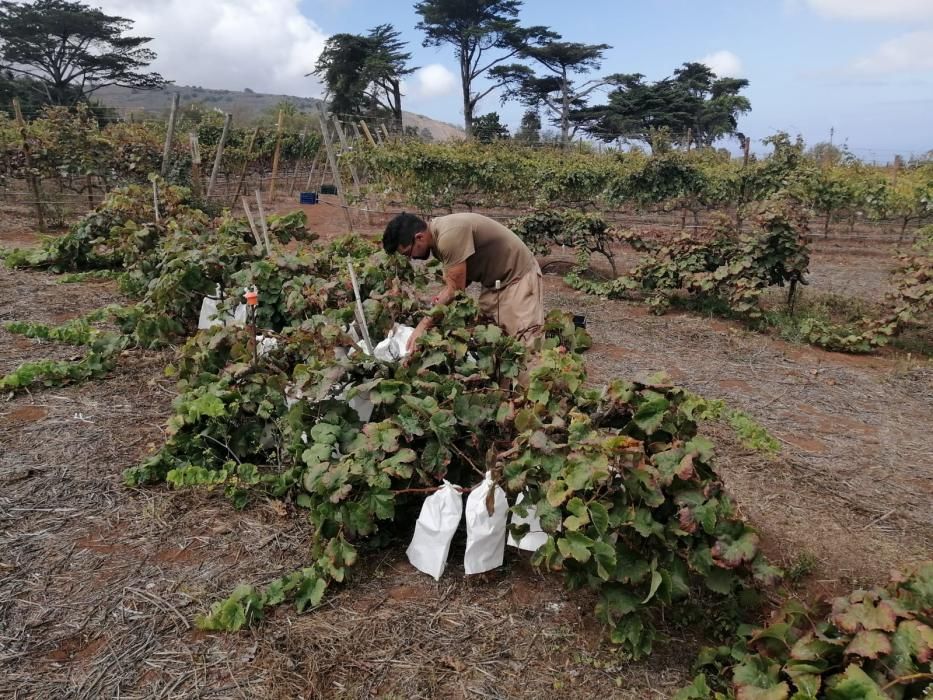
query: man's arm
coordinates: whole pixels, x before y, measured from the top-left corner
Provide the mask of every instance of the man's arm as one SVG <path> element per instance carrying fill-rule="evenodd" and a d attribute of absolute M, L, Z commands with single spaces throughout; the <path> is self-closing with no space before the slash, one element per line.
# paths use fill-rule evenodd
<path fill-rule="evenodd" d="M 444 276 L 446 284 L 444 289 L 433 299 L 433 303 L 442 305 L 450 303 L 457 294 L 467 288 L 467 269 L 465 261 L 445 269 Z M 407 350 L 410 354 L 414 349 L 417 339 L 425 332 L 432 327 L 433 323 L 430 316 L 426 316 L 418 325 L 408 341 Z"/>

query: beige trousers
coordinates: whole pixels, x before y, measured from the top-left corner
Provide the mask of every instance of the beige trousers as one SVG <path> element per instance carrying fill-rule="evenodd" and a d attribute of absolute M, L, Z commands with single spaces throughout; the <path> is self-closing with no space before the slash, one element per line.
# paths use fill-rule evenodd
<path fill-rule="evenodd" d="M 511 336 L 530 340 L 539 335 L 545 319 L 543 299 L 542 273 L 536 261 L 533 269 L 507 286 L 499 290 L 484 287 L 479 297 L 479 305 L 482 312 L 495 320 Z"/>

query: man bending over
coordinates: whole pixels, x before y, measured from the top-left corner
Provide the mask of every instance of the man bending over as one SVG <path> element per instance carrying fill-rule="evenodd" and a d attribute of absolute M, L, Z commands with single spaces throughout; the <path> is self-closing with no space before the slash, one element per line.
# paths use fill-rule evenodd
<path fill-rule="evenodd" d="M 510 335 L 528 340 L 536 334 L 544 322 L 542 273 L 532 253 L 516 234 L 490 217 L 472 213 L 459 213 L 434 218 L 428 223 L 413 214 L 403 213 L 393 218 L 386 227 L 383 237 L 384 250 L 390 254 L 397 252 L 411 259 L 425 260 L 432 254 L 443 263 L 446 286 L 434 300 L 436 304 L 447 304 L 471 283 L 478 282 L 483 286 L 478 302 L 482 312 L 493 319 Z M 408 350 L 412 351 L 418 338 L 432 325 L 431 318 L 426 316 L 417 326 L 409 341 Z"/>

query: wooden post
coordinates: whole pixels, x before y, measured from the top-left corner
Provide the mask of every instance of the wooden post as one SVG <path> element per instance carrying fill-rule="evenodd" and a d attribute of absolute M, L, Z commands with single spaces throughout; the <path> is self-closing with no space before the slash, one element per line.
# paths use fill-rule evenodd
<path fill-rule="evenodd" d="M 268 228 L 262 201 L 261 189 L 256 189 L 255 194 L 259 215 L 260 225 L 267 252 L 267 256 L 271 256 L 272 249 L 268 233 Z"/>
<path fill-rule="evenodd" d="M 92 176 L 89 172 L 85 177 L 87 191 L 88 205 L 90 209 L 93 209 L 93 181 Z"/>
<path fill-rule="evenodd" d="M 191 171 L 191 188 L 193 196 L 197 199 L 201 197 L 201 161 L 198 137 L 197 132 L 189 132 L 189 140 L 192 160 Z"/>
<path fill-rule="evenodd" d="M 152 182 L 153 199 L 154 211 L 154 221 L 157 225 L 161 223 L 161 219 L 159 207 L 158 196 L 158 187 L 157 183 L 154 179 Z"/>
<path fill-rule="evenodd" d="M 270 202 L 274 204 L 275 199 L 276 181 L 278 175 L 281 147 L 281 143 L 284 120 L 284 110 L 279 110 L 276 132 L 276 141 L 273 159 L 270 188 L 269 192 Z"/>
<path fill-rule="evenodd" d="M 328 128 L 326 114 L 322 103 L 319 106 L 320 111 L 319 118 L 320 123 L 328 160 L 341 204 L 347 218 L 348 226 L 352 232 L 353 228 L 352 221 L 346 202 L 345 195 L 340 176 Z"/>
<path fill-rule="evenodd" d="M 168 171 L 171 155 L 171 150 L 176 124 L 180 96 L 177 92 L 173 96 L 167 128 L 166 138 L 163 153 L 162 163 L 160 173 L 161 177 L 165 178 Z"/>
<path fill-rule="evenodd" d="M 380 128 L 382 132 L 386 141 L 390 141 L 391 139 L 390 135 L 385 125 L 381 123 Z"/>
<path fill-rule="evenodd" d="M 362 138 L 361 133 L 359 128 L 355 122 L 350 122 L 350 125 L 353 129 L 356 142 L 361 142 Z"/>
<path fill-rule="evenodd" d="M 338 119 L 334 116 L 332 116 L 341 145 L 342 151 L 350 151 L 349 145 L 342 127 Z M 350 162 L 349 167 L 354 186 L 354 192 L 358 199 L 360 195 L 360 181 L 355 166 Z"/>
<path fill-rule="evenodd" d="M 301 153 L 303 152 L 303 145 L 307 136 L 307 129 L 302 129 L 302 130 L 299 136 L 299 154 L 296 159 L 294 169 L 291 177 L 288 183 L 288 196 L 293 197 L 297 184 L 300 166 L 302 161 Z"/>
<path fill-rule="evenodd" d="M 247 197 L 245 195 L 242 199 L 242 205 L 245 212 L 250 229 L 255 240 L 261 250 L 264 246 L 262 240 L 259 235 L 252 214 Z M 268 250 L 267 255 L 268 257 Z"/>
<path fill-rule="evenodd" d="M 251 135 L 247 148 L 244 163 L 242 167 L 236 190 L 232 201 L 235 202 L 239 196 L 245 180 L 249 162 L 255 142 L 259 132 L 259 127 L 256 127 Z"/>
<path fill-rule="evenodd" d="M 373 137 L 365 121 L 360 119 L 360 125 L 370 145 L 374 147 L 376 146 L 376 142 Z"/>
<path fill-rule="evenodd" d="M 228 113 L 225 116 L 223 129 L 217 149 L 205 199 L 210 199 L 220 167 L 226 140 L 232 119 L 232 114 Z"/>
<path fill-rule="evenodd" d="M 306 182 L 305 191 L 310 191 L 314 172 L 319 160 L 323 149 L 319 148 L 315 155 L 311 165 L 308 177 Z"/>
<path fill-rule="evenodd" d="M 745 136 L 743 142 L 743 150 L 744 156 L 743 163 L 743 167 L 747 167 L 749 162 L 750 156 L 750 137 Z"/>
<path fill-rule="evenodd" d="M 686 152 L 689 153 L 690 151 L 692 139 L 693 135 L 692 128 L 688 128 L 687 132 L 686 145 Z"/>
<path fill-rule="evenodd" d="M 38 176 L 32 173 L 32 162 L 26 125 L 21 109 L 21 105 L 18 98 L 13 98 L 13 108 L 16 122 L 20 128 L 20 132 L 22 139 L 22 150 L 27 171 L 30 173 L 27 179 L 30 185 L 36 207 L 38 227 L 40 232 L 46 232 L 46 227 L 43 208 L 41 198 L 41 191 Z"/>

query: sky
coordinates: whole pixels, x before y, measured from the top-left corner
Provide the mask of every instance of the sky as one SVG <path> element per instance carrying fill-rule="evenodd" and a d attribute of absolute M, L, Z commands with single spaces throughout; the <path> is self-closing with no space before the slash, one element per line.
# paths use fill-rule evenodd
<path fill-rule="evenodd" d="M 659 0 L 634 2 L 623 0 L 525 0 L 519 18 L 523 24 L 547 25 L 567 41 L 609 44 L 600 73 L 642 73 L 650 80 L 665 78 L 684 61 L 702 61 L 722 76 L 748 78 L 752 112 L 741 119 L 739 129 L 757 141 L 778 131 L 800 134 L 810 143 L 832 139 L 866 160 L 888 161 L 897 153 L 907 156 L 933 150 L 933 0 Z M 107 11 L 135 20 L 133 33 L 154 37 L 151 46 L 159 55 L 152 67 L 180 85 L 321 97 L 320 83 L 304 75 L 311 71 L 327 37 L 337 32 L 364 33 L 377 24 L 392 23 L 401 33 L 419 69 L 405 83 L 404 109 L 462 126 L 462 110 L 458 66 L 451 46 L 423 47 L 413 1 L 359 0 L 84 0 Z M 494 93 L 478 104 L 477 115 L 496 110 L 511 128 L 517 127 L 524 109 L 515 103 L 502 105 Z M 597 104 L 603 96 L 597 91 L 592 98 Z"/>

